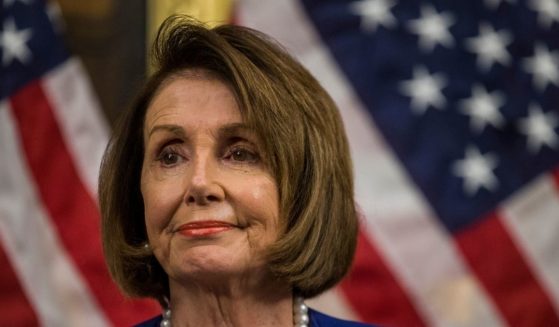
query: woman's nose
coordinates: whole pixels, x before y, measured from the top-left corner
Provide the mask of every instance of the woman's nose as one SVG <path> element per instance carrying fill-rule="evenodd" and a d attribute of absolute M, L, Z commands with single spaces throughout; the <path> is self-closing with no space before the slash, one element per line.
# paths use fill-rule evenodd
<path fill-rule="evenodd" d="M 207 156 L 197 156 L 193 161 L 191 167 L 191 172 L 188 178 L 184 202 L 188 205 L 208 205 L 215 202 L 221 202 L 224 198 L 224 191 L 217 177 L 218 173 L 218 162 Z"/>

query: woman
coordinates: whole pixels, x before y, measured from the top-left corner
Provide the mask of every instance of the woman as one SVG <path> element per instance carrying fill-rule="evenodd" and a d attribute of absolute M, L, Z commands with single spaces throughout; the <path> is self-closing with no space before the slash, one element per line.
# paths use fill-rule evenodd
<path fill-rule="evenodd" d="M 156 298 L 166 310 L 163 316 L 144 322 L 143 326 L 323 326 L 357 326 L 357 323 L 344 322 L 307 308 L 302 299 L 317 295 L 336 284 L 348 270 L 355 250 L 357 222 L 352 195 L 353 184 L 348 146 L 339 114 L 331 98 L 306 70 L 264 35 L 244 27 L 226 26 L 208 29 L 187 18 L 177 16 L 167 20 L 160 30 L 153 49 L 157 70 L 116 129 L 105 154 L 100 177 L 100 204 L 102 212 L 103 242 L 110 273 L 126 294 Z"/>

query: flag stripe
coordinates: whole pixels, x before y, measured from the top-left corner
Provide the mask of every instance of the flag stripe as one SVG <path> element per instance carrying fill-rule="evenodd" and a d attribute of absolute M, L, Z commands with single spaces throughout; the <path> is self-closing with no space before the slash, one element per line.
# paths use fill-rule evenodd
<path fill-rule="evenodd" d="M 547 296 L 533 275 L 519 251 L 516 245 L 503 225 L 499 214 L 492 214 L 467 229 L 456 234 L 456 241 L 474 271 L 491 296 L 504 317 L 511 326 L 559 326 L 559 320 Z M 502 267 L 509 267 L 504 275 Z M 518 287 L 523 291 L 518 293 Z M 525 314 L 531 312 L 530 316 Z"/>
<path fill-rule="evenodd" d="M 504 326 L 500 313 L 495 308 L 475 276 L 462 261 L 455 248 L 453 240 L 446 234 L 441 226 L 436 224 L 434 219 L 427 215 L 422 214 L 419 206 L 415 205 L 418 209 L 414 214 L 410 212 L 405 213 L 395 210 L 391 213 L 381 206 L 377 213 L 371 213 L 371 218 L 366 232 L 376 238 L 377 242 L 412 298 L 415 306 L 419 309 L 427 321 L 428 325 L 441 326 L 460 326 L 464 325 L 481 326 Z M 403 209 L 414 207 L 405 204 L 406 200 L 401 202 Z M 390 197 L 379 197 L 377 201 L 381 202 Z"/>
<path fill-rule="evenodd" d="M 79 60 L 72 58 L 48 73 L 42 80 L 42 86 L 52 106 L 53 111 L 74 162 L 76 169 L 91 195 L 96 198 L 98 177 L 101 160 L 108 138 L 109 131 L 101 116 L 101 111 L 84 72 Z"/>
<path fill-rule="evenodd" d="M 4 296 L 0 300 L 0 306 L 2 309 L 2 314 L 0 318 L 0 325 L 5 326 L 34 326 L 38 325 L 38 320 L 32 307 L 22 289 L 18 278 L 15 272 L 12 268 L 7 256 L 1 245 L 0 247 L 0 277 L 0 288 L 2 291 Z"/>
<path fill-rule="evenodd" d="M 52 326 L 82 325 L 87 326 L 108 326 L 106 320 L 86 286 L 79 273 L 75 268 L 56 235 L 56 231 L 41 202 L 27 167 L 14 118 L 8 104 L 4 101 L 0 106 L 0 170 L 0 232 L 6 253 L 10 258 L 14 268 L 21 281 L 21 285 L 36 314 L 41 325 Z M 4 315 L 0 315 L 0 325 L 6 325 L 2 320 Z M 83 317 L 88 317 L 85 322 Z"/>
<path fill-rule="evenodd" d="M 107 273 L 101 256 L 102 252 L 99 233 L 99 216 L 94 200 L 84 187 L 77 173 L 58 126 L 48 99 L 38 82 L 33 82 L 12 97 L 13 113 L 18 125 L 25 154 L 44 205 L 57 228 L 62 242 L 95 295 L 100 305 L 111 321 L 117 324 L 131 324 L 143 318 L 131 311 L 124 308 L 131 303 L 126 303 L 113 283 Z M 155 310 L 153 302 L 136 302 L 136 309 L 145 314 L 149 312 L 150 306 Z M 53 190 L 62 190 L 54 193 Z"/>
<path fill-rule="evenodd" d="M 544 175 L 527 186 L 505 204 L 502 215 L 502 222 L 509 231 L 530 265 L 550 296 L 556 312 L 559 312 L 559 262 L 557 250 L 559 246 L 559 189 L 555 183 L 553 176 Z"/>
<path fill-rule="evenodd" d="M 341 285 L 343 291 L 354 308 L 365 321 L 374 321 L 380 324 L 392 324 L 400 326 L 425 326 L 424 322 L 417 312 L 405 293 L 386 266 L 381 257 L 369 240 L 361 231 L 358 236 L 358 245 L 354 264 L 351 271 Z M 367 299 L 367 301 L 362 301 L 359 299 Z M 394 320 L 395 315 L 398 320 Z"/>

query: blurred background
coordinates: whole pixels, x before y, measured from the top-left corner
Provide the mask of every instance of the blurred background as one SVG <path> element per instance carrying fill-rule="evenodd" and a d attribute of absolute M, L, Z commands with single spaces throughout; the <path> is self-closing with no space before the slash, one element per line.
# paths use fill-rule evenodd
<path fill-rule="evenodd" d="M 157 1 L 145 0 L 112 0 L 84 1 L 60 0 L 58 2 L 66 25 L 65 38 L 70 51 L 79 57 L 84 64 L 108 121 L 113 125 L 119 112 L 127 106 L 145 79 L 149 66 L 147 55 L 151 42 L 159 24 L 168 16 L 175 13 L 187 14 L 212 24 L 230 22 L 232 18 L 232 3 L 228 0 L 211 0 L 207 1 L 197 0 L 180 1 L 172 0 Z"/>
<path fill-rule="evenodd" d="M 308 303 L 334 316 L 391 326 L 559 326 L 559 2 L 555 0 L 479 0 L 463 2 L 395 0 L 107 0 L 81 1 L 3 0 L 0 15 L 0 305 L 0 326 L 126 326 L 160 313 L 157 303 L 124 299 L 109 278 L 102 259 L 96 202 L 97 174 L 102 153 L 117 117 L 126 109 L 149 74 L 149 45 L 162 19 L 174 13 L 189 14 L 213 25 L 228 22 L 254 27 L 274 37 L 318 79 L 338 104 L 346 127 L 354 162 L 356 203 L 362 216 L 358 247 L 352 270 L 340 285 Z"/>
<path fill-rule="evenodd" d="M 109 123 L 113 124 L 118 113 L 127 106 L 131 98 L 142 83 L 146 74 L 146 32 L 147 28 L 146 15 L 146 9 L 147 5 L 145 0 L 115 0 L 83 1 L 61 0 L 59 4 L 66 26 L 65 39 L 70 51 L 81 59 L 89 75 L 94 88 Z"/>

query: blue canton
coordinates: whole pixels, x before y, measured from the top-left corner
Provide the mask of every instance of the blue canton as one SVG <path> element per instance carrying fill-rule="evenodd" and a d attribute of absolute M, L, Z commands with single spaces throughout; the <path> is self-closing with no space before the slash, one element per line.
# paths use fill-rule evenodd
<path fill-rule="evenodd" d="M 48 1 L 32 0 L 4 0 L 1 5 L 0 20 L 0 99 L 4 99 L 28 83 L 39 78 L 56 66 L 66 60 L 69 56 L 61 38 L 53 28 L 57 25 L 56 12 L 49 11 Z"/>
<path fill-rule="evenodd" d="M 371 0 L 347 1 L 302 0 L 306 12 L 383 135 L 444 226 L 455 232 L 483 218 L 524 185 L 546 172 L 559 166 L 559 2 L 555 0 L 501 1 L 419 1 Z"/>

